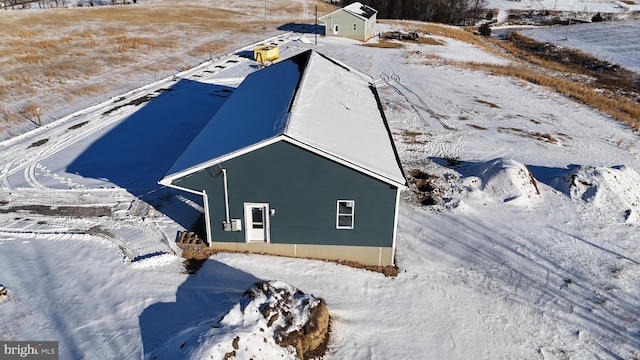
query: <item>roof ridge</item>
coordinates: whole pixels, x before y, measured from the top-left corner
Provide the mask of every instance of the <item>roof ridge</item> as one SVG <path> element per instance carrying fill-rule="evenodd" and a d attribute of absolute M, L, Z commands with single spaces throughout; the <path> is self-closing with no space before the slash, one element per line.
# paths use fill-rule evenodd
<path fill-rule="evenodd" d="M 291 101 L 288 107 L 286 115 L 287 116 L 285 125 L 283 130 L 281 134 L 287 134 L 291 120 L 292 116 L 291 115 L 293 111 L 296 106 L 299 92 L 303 85 L 304 80 L 308 72 L 308 68 L 313 56 L 319 54 L 311 49 L 309 49 L 297 55 L 296 57 L 300 57 L 305 56 L 304 63 L 298 62 L 294 60 L 300 68 L 300 77 L 295 89 L 294 93 L 292 95 Z"/>

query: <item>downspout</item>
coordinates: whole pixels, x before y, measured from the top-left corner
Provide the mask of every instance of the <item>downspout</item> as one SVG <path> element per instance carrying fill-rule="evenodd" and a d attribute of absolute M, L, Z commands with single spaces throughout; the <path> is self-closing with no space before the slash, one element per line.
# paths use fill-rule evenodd
<path fill-rule="evenodd" d="M 222 169 L 223 180 L 224 188 L 225 209 L 226 223 L 228 224 L 230 223 L 230 219 L 229 200 L 228 191 L 227 174 L 226 169 Z"/>
<path fill-rule="evenodd" d="M 213 241 L 211 231 L 211 224 L 209 208 L 209 203 L 207 194 L 205 190 L 203 190 L 202 193 L 204 206 L 205 216 L 205 226 L 206 236 L 209 248 L 210 247 L 211 247 Z"/>
<path fill-rule="evenodd" d="M 396 196 L 395 213 L 393 225 L 392 247 L 391 262 L 392 265 L 395 265 L 395 260 L 396 246 L 398 226 L 399 211 L 400 201 L 400 188 L 396 188 Z"/>

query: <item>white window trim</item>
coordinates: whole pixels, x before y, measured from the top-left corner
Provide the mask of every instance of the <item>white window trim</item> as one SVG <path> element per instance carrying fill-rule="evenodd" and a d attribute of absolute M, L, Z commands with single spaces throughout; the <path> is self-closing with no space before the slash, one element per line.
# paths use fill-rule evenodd
<path fill-rule="evenodd" d="M 355 200 L 337 200 L 336 205 L 336 229 L 354 229 L 355 221 Z M 349 203 L 351 204 L 350 209 L 351 207 L 351 214 L 340 214 L 340 203 L 342 203 L 343 202 Z M 351 216 L 351 225 L 349 226 L 340 226 L 339 222 L 340 216 Z"/>

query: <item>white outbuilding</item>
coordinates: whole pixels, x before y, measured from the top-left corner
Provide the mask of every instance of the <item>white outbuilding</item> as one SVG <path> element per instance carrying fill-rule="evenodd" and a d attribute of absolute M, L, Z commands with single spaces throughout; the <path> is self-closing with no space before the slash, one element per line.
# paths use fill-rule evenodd
<path fill-rule="evenodd" d="M 325 23 L 325 35 L 330 36 L 338 36 L 362 41 L 366 41 L 375 36 L 375 28 L 378 11 L 370 7 L 359 2 L 356 2 L 330 13 L 319 18 L 319 20 Z"/>

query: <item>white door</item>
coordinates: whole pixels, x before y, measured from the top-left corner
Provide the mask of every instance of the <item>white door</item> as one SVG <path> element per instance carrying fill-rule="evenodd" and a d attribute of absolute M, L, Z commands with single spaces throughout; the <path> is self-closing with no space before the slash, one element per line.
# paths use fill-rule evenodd
<path fill-rule="evenodd" d="M 245 229 L 247 242 L 269 242 L 269 204 L 263 203 L 245 203 L 244 206 L 246 228 Z"/>

